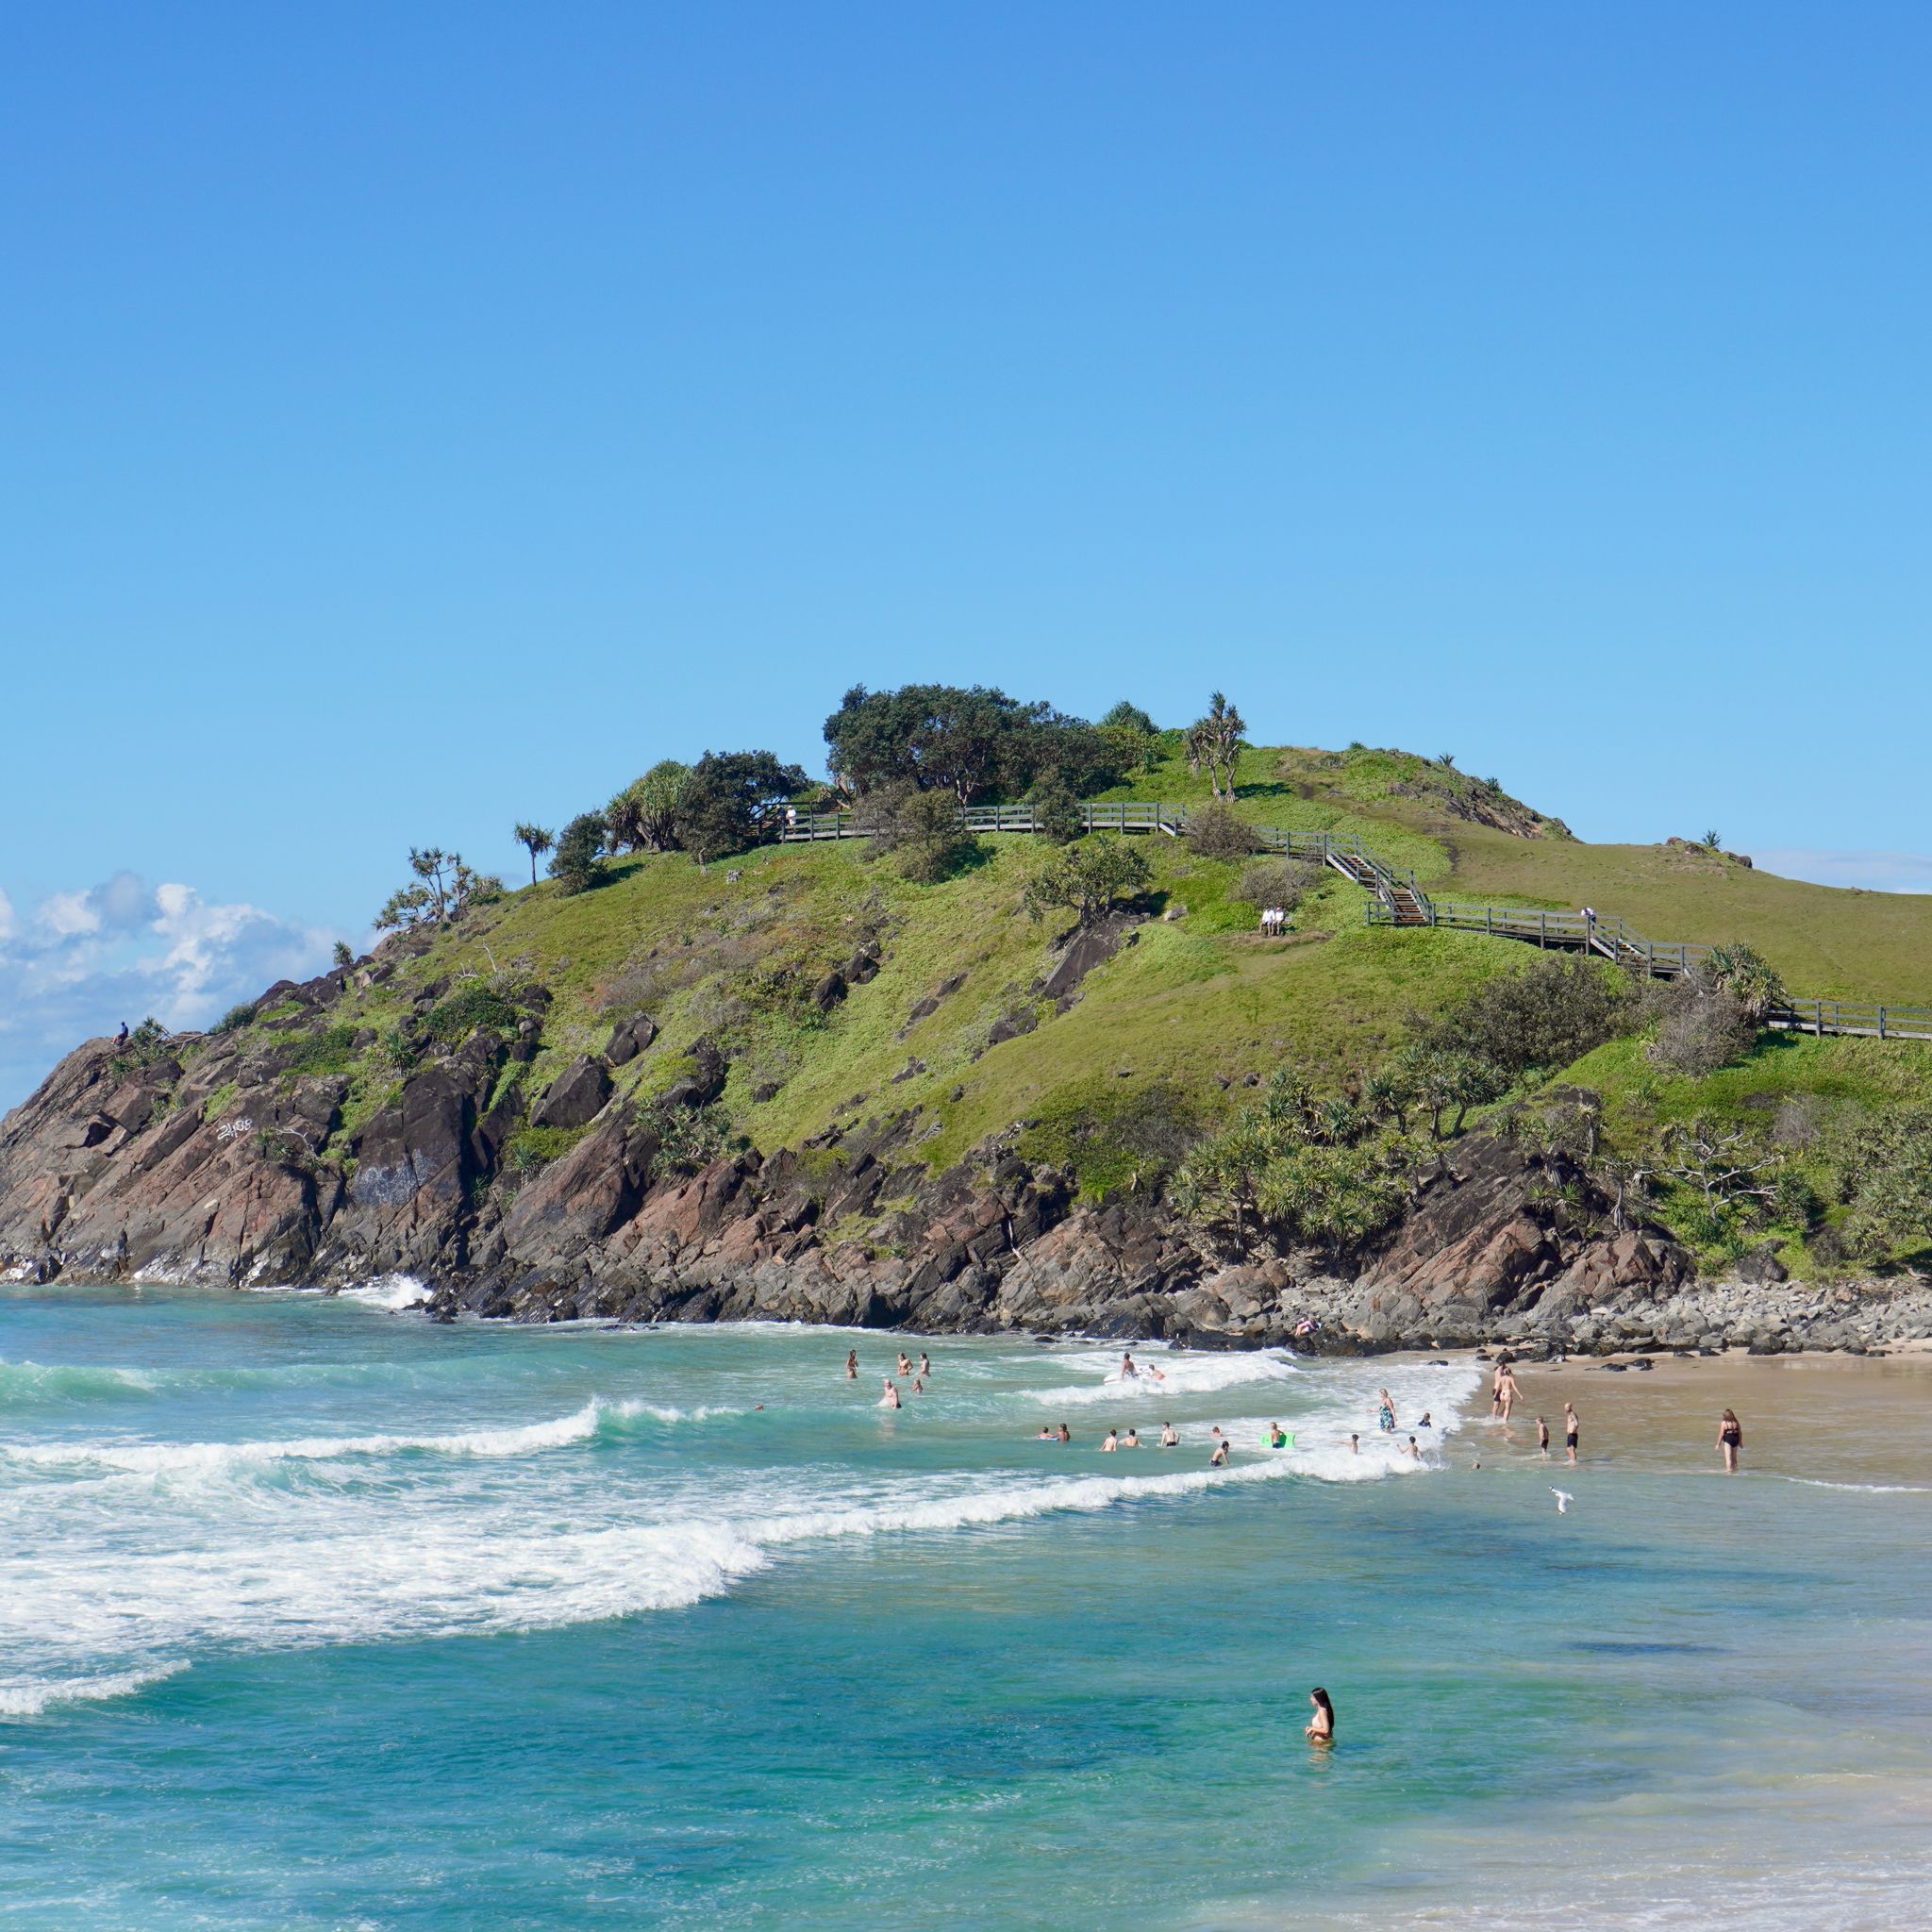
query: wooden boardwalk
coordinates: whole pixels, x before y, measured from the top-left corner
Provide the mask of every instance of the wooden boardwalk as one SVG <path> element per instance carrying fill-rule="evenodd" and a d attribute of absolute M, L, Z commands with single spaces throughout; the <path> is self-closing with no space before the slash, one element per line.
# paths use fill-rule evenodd
<path fill-rule="evenodd" d="M 1567 951 L 1588 952 L 1650 976 L 1674 977 L 1689 974 L 1715 950 L 1707 942 L 1655 941 L 1639 934 L 1619 916 L 1430 899 L 1410 872 L 1394 866 L 1354 835 L 1302 832 L 1258 824 L 1249 827 L 1265 849 L 1329 867 L 1366 890 L 1368 923 L 1398 926 L 1443 926 Z M 1792 997 L 1765 1023 L 1774 1029 L 1825 1035 L 1932 1041 L 1932 1008 Z M 1078 808 L 1084 830 L 1182 837 L 1190 829 L 1187 808 L 1163 802 L 1084 803 Z M 779 808 L 766 815 L 767 834 L 783 843 L 869 837 L 869 829 L 851 812 L 808 815 Z M 965 808 L 966 828 L 974 834 L 1035 833 L 1033 808 L 1022 804 Z"/>

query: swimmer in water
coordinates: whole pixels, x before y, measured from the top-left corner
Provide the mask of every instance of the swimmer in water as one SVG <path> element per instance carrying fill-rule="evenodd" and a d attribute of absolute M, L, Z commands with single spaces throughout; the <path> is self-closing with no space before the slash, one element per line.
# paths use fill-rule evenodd
<path fill-rule="evenodd" d="M 1537 1419 L 1538 1450 L 1541 1459 L 1548 1459 L 1550 1449 L 1550 1432 L 1546 1419 L 1540 1415 Z"/>
<path fill-rule="evenodd" d="M 849 1350 L 845 1366 L 845 1374 L 848 1379 L 857 1379 L 858 1374 L 858 1360 L 856 1350 Z"/>
<path fill-rule="evenodd" d="M 903 1375 L 908 1375 L 913 1373 L 912 1366 L 908 1357 L 902 1349 L 897 1356 L 897 1374 Z"/>
<path fill-rule="evenodd" d="M 1359 1454 L 1358 1434 L 1351 1433 L 1348 1440 L 1352 1454 Z"/>
<path fill-rule="evenodd" d="M 1315 1715 L 1305 1728 L 1305 1736 L 1311 1744 L 1331 1745 L 1335 1739 L 1336 1714 L 1328 1692 L 1324 1688 L 1316 1687 L 1310 1690 L 1310 1701 Z"/>
<path fill-rule="evenodd" d="M 930 1374 L 931 1368 L 929 1357 L 925 1352 L 922 1351 L 919 1360 L 919 1372 L 922 1377 Z"/>
<path fill-rule="evenodd" d="M 1141 1446 L 1138 1435 L 1137 1429 L 1130 1426 L 1126 1432 L 1121 1445 L 1124 1449 L 1133 1449 Z"/>
<path fill-rule="evenodd" d="M 895 1382 L 891 1377 L 883 1378 L 883 1392 L 878 1405 L 883 1407 L 895 1410 L 901 1407 L 901 1397 Z"/>
<path fill-rule="evenodd" d="M 1228 1441 L 1224 1438 L 1216 1442 L 1210 1457 L 1210 1466 L 1218 1467 L 1225 1466 L 1228 1460 Z"/>
<path fill-rule="evenodd" d="M 1044 1441 L 1055 1441 L 1055 1436 L 1053 1429 L 1047 1425 L 1042 1425 L 1039 1432 L 1036 1440 Z"/>
<path fill-rule="evenodd" d="M 1739 1465 L 1739 1455 L 1742 1441 L 1740 1424 L 1733 1410 L 1727 1407 L 1723 1412 L 1716 1444 L 1723 1452 L 1726 1473 L 1736 1473 Z"/>
<path fill-rule="evenodd" d="M 1266 1440 L 1268 1447 L 1278 1449 L 1287 1446 L 1287 1436 L 1277 1422 L 1269 1425 Z"/>
<path fill-rule="evenodd" d="M 1164 1383 L 1167 1378 L 1162 1371 L 1156 1365 L 1150 1363 L 1142 1373 L 1158 1384 Z"/>
<path fill-rule="evenodd" d="M 911 1393 L 922 1393 L 925 1392 L 923 1376 L 915 1376 L 911 1388 Z"/>
<path fill-rule="evenodd" d="M 1408 1439 L 1405 1453 L 1412 1458 L 1420 1461 L 1423 1457 L 1415 1436 L 1411 1435 Z"/>
<path fill-rule="evenodd" d="M 1103 1453 L 1115 1453 L 1118 1447 L 1117 1435 L 1113 1428 L 1109 1428 L 1105 1435 L 1101 1447 Z"/>
<path fill-rule="evenodd" d="M 1392 1400 L 1385 1388 L 1379 1391 L 1378 1427 L 1384 1432 L 1392 1433 L 1396 1427 L 1396 1417 Z"/>
<path fill-rule="evenodd" d="M 1163 1424 L 1159 1439 L 1159 1446 L 1166 1448 L 1177 1446 L 1180 1440 L 1176 1427 L 1169 1421 Z"/>
<path fill-rule="evenodd" d="M 1138 1379 L 1139 1372 L 1132 1359 L 1130 1353 L 1124 1353 L 1119 1376 L 1120 1380 Z"/>
<path fill-rule="evenodd" d="M 1058 1426 L 1057 1441 L 1060 1443 L 1065 1444 L 1070 1443 L 1072 1439 L 1070 1430 L 1067 1424 L 1063 1422 Z"/>
<path fill-rule="evenodd" d="M 1425 1410 L 1421 1417 L 1418 1424 L 1419 1428 L 1428 1428 L 1432 1426 L 1430 1412 Z"/>

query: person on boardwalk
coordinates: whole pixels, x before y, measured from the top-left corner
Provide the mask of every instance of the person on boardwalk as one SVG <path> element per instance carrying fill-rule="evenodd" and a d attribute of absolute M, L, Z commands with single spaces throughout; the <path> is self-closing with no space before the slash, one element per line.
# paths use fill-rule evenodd
<path fill-rule="evenodd" d="M 1335 1740 L 1336 1715 L 1330 1695 L 1323 1687 L 1314 1687 L 1309 1694 L 1314 1715 L 1305 1729 L 1305 1736 L 1311 1744 L 1331 1745 Z"/>
<path fill-rule="evenodd" d="M 1740 1424 L 1733 1410 L 1727 1407 L 1723 1411 L 1717 1445 L 1723 1452 L 1726 1473 L 1736 1473 L 1739 1465 L 1738 1460 L 1742 1440 Z"/>
<path fill-rule="evenodd" d="M 1566 1401 L 1564 1407 L 1564 1424 L 1567 1460 L 1570 1465 L 1576 1464 L 1579 1435 L 1579 1420 L 1572 1403 Z"/>

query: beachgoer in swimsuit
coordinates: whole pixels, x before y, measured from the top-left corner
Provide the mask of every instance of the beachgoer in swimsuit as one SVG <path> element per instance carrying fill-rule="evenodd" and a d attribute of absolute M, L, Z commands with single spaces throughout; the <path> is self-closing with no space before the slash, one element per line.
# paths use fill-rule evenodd
<path fill-rule="evenodd" d="M 1124 1353 L 1119 1373 L 1120 1380 L 1138 1379 L 1139 1372 L 1132 1360 L 1131 1353 Z"/>
<path fill-rule="evenodd" d="M 1717 1445 L 1723 1451 L 1726 1473 L 1737 1473 L 1739 1453 L 1742 1444 L 1741 1427 L 1733 1410 L 1727 1407 L 1723 1412 Z"/>
<path fill-rule="evenodd" d="M 1502 1370 L 1499 1383 L 1502 1397 L 1501 1419 L 1507 1425 L 1515 1403 L 1522 1399 L 1522 1392 L 1510 1367 L 1505 1364 Z"/>
<path fill-rule="evenodd" d="M 1225 1466 L 1228 1460 L 1228 1441 L 1224 1438 L 1215 1443 L 1210 1458 L 1210 1466 Z"/>
<path fill-rule="evenodd" d="M 1103 1453 L 1115 1453 L 1118 1447 L 1116 1431 L 1110 1427 L 1107 1432 L 1101 1446 Z"/>
<path fill-rule="evenodd" d="M 1157 1366 L 1150 1363 L 1141 1373 L 1146 1376 L 1150 1377 L 1158 1383 L 1164 1383 L 1167 1378 L 1162 1371 Z"/>
<path fill-rule="evenodd" d="M 850 1350 L 846 1358 L 845 1373 L 847 1379 L 856 1379 L 858 1374 L 858 1360 L 856 1350 Z"/>
<path fill-rule="evenodd" d="M 1348 1439 L 1352 1454 L 1358 1454 L 1358 1434 L 1352 1433 Z"/>
<path fill-rule="evenodd" d="M 1412 1459 L 1421 1460 L 1421 1452 L 1416 1438 L 1411 1435 L 1408 1439 L 1406 1452 Z"/>
<path fill-rule="evenodd" d="M 1178 1432 L 1174 1425 L 1170 1422 L 1163 1424 L 1158 1445 L 1164 1448 L 1175 1446 L 1179 1443 Z"/>
<path fill-rule="evenodd" d="M 1385 1389 L 1380 1391 L 1380 1406 L 1378 1411 L 1378 1426 L 1384 1432 L 1393 1432 L 1396 1426 L 1395 1411 L 1388 1391 Z"/>
<path fill-rule="evenodd" d="M 1042 1425 L 1039 1432 L 1036 1440 L 1044 1441 L 1055 1441 L 1055 1431 L 1048 1425 Z"/>
<path fill-rule="evenodd" d="M 904 1375 L 908 1375 L 913 1373 L 911 1363 L 906 1353 L 902 1349 L 897 1356 L 897 1374 Z"/>
<path fill-rule="evenodd" d="M 1504 1368 L 1499 1362 L 1492 1371 L 1491 1399 L 1491 1419 L 1500 1417 L 1503 1406 L 1503 1389 Z"/>
<path fill-rule="evenodd" d="M 1063 1444 L 1070 1443 L 1072 1437 L 1068 1426 L 1064 1422 L 1058 1426 L 1058 1441 Z"/>
<path fill-rule="evenodd" d="M 1267 1436 L 1267 1444 L 1272 1448 L 1279 1449 L 1287 1446 L 1287 1436 L 1278 1424 L 1274 1423 L 1270 1424 Z"/>
<path fill-rule="evenodd" d="M 901 1399 L 897 1385 L 889 1377 L 883 1379 L 883 1393 L 878 1406 L 895 1410 L 901 1407 Z"/>
<path fill-rule="evenodd" d="M 1336 1715 L 1328 1691 L 1318 1686 L 1310 1691 L 1310 1702 L 1314 1711 L 1313 1719 L 1305 1728 L 1305 1736 L 1312 1744 L 1329 1745 L 1335 1740 Z"/>
<path fill-rule="evenodd" d="M 1540 1416 L 1537 1419 L 1538 1443 L 1539 1456 L 1543 1459 L 1548 1459 L 1550 1444 L 1550 1432 L 1545 1417 Z"/>
<path fill-rule="evenodd" d="M 1567 1400 L 1564 1407 L 1564 1422 L 1567 1460 L 1570 1465 L 1576 1464 L 1579 1435 L 1579 1420 L 1573 1405 Z"/>
<path fill-rule="evenodd" d="M 911 1393 L 925 1393 L 924 1378 L 916 1375 L 911 1386 Z"/>
<path fill-rule="evenodd" d="M 931 1371 L 931 1366 L 928 1355 L 923 1351 L 919 1359 L 919 1372 L 922 1376 L 929 1374 Z"/>
<path fill-rule="evenodd" d="M 1141 1444 L 1136 1428 L 1130 1426 L 1123 1440 L 1121 1446 L 1126 1449 L 1138 1448 Z"/>

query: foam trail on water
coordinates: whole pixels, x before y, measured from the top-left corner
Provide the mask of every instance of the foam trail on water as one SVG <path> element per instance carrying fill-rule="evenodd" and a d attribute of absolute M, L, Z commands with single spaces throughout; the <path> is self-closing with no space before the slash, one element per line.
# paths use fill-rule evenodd
<path fill-rule="evenodd" d="M 98 1675 L 60 1679 L 25 1679 L 0 1681 L 0 1717 L 36 1717 L 54 1706 L 84 1702 L 104 1701 L 129 1695 L 188 1669 L 183 1660 L 155 1666 Z"/>
<path fill-rule="evenodd" d="M 1064 1360 L 1065 1365 L 1094 1374 L 1094 1381 L 1030 1391 L 1032 1401 L 1053 1408 L 1134 1402 L 1154 1403 L 1291 1380 L 1303 1373 L 1296 1364 L 1273 1351 L 1218 1354 L 1177 1352 L 1143 1355 L 1139 1360 L 1140 1375 L 1124 1379 L 1119 1373 L 1120 1357 L 1112 1352 Z"/>

